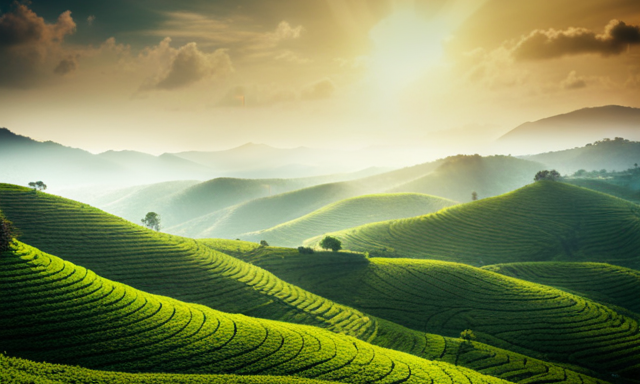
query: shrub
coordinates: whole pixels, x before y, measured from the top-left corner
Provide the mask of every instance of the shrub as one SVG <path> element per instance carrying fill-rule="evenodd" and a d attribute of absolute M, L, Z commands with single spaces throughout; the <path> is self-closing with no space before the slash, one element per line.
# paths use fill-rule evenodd
<path fill-rule="evenodd" d="M 299 253 L 304 254 L 313 254 L 314 252 L 313 248 L 300 246 L 296 249 L 298 249 Z"/>
<path fill-rule="evenodd" d="M 8 250 L 11 243 L 16 236 L 14 227 L 12 223 L 8 220 L 0 216 L 0 253 Z"/>

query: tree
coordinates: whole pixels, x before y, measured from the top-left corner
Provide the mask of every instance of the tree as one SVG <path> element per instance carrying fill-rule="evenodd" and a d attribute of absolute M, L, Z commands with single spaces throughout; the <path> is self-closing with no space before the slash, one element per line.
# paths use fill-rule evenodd
<path fill-rule="evenodd" d="M 313 254 L 314 252 L 313 248 L 300 246 L 297 248 L 299 253 L 304 254 Z"/>
<path fill-rule="evenodd" d="M 16 237 L 15 230 L 12 223 L 8 220 L 0 216 L 0 253 L 8 250 L 11 243 Z"/>
<path fill-rule="evenodd" d="M 473 191 L 471 195 L 472 199 L 472 201 L 474 201 L 478 200 L 478 195 L 476 191 Z"/>
<path fill-rule="evenodd" d="M 336 252 L 342 249 L 341 242 L 339 239 L 330 236 L 326 236 L 320 243 L 319 245 L 324 249 L 330 249 L 334 252 Z"/>
<path fill-rule="evenodd" d="M 157 213 L 153 212 L 148 212 L 145 217 L 145 218 L 141 220 L 144 225 L 148 228 L 158 231 L 160 230 L 160 217 Z"/>
<path fill-rule="evenodd" d="M 28 185 L 29 187 L 33 188 L 34 191 L 39 190 L 45 190 L 47 189 L 47 185 L 41 181 L 37 181 L 35 182 L 29 182 Z"/>
<path fill-rule="evenodd" d="M 260 246 L 263 247 L 269 246 L 268 242 L 265 240 L 260 240 Z"/>
<path fill-rule="evenodd" d="M 544 170 L 537 172 L 534 178 L 534 181 L 538 181 L 545 180 L 555 181 L 559 179 L 561 176 L 556 170 Z"/>

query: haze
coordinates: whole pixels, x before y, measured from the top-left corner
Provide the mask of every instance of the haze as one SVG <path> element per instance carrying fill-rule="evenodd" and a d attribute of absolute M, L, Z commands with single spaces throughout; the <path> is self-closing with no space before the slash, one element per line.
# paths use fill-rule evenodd
<path fill-rule="evenodd" d="M 18 2 L 0 1 L 0 125 L 37 140 L 49 140 L 95 152 L 130 149 L 156 154 L 192 150 L 219 150 L 254 142 L 285 148 L 304 146 L 320 148 L 356 149 L 371 146 L 409 146 L 432 157 L 460 153 L 496 153 L 488 144 L 522 123 L 582 108 L 614 104 L 640 108 L 640 3 L 634 0 L 454 1 L 331 0 L 321 1 L 136 1 L 84 2 L 79 0 Z"/>

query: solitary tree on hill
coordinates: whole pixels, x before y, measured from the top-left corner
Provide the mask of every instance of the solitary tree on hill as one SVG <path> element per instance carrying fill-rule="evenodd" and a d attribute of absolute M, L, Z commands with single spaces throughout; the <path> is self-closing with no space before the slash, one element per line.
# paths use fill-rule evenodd
<path fill-rule="evenodd" d="M 145 217 L 145 218 L 141 220 L 144 225 L 148 228 L 158 231 L 160 230 L 160 217 L 157 213 L 153 212 L 148 212 Z"/>
<path fill-rule="evenodd" d="M 543 170 L 538 172 L 537 172 L 534 178 L 534 181 L 549 180 L 554 181 L 558 180 L 561 176 L 556 170 Z"/>
<path fill-rule="evenodd" d="M 265 240 L 260 240 L 260 246 L 263 247 L 269 246 L 268 242 Z"/>
<path fill-rule="evenodd" d="M 341 242 L 340 240 L 334 237 L 329 236 L 325 236 L 319 245 L 324 249 L 330 249 L 334 252 L 336 252 L 342 249 Z"/>
<path fill-rule="evenodd" d="M 35 190 L 33 191 L 40 190 L 46 190 L 48 186 L 41 181 L 37 181 L 35 182 L 30 182 L 28 183 L 29 187 L 33 188 Z"/>
<path fill-rule="evenodd" d="M 478 200 L 478 195 L 476 191 L 473 191 L 471 195 L 472 199 L 472 201 L 474 201 Z"/>

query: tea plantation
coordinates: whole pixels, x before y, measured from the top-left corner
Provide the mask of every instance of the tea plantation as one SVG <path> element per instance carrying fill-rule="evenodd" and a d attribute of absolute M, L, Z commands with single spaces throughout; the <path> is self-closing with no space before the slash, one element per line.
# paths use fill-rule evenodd
<path fill-rule="evenodd" d="M 0 339 L 9 355 L 36 361 L 45 361 L 117 372 L 142 372 L 294 376 L 349 383 L 413 383 L 436 382 L 467 383 L 501 383 L 501 380 L 446 363 L 432 362 L 392 350 L 377 347 L 348 336 L 339 335 L 319 328 L 258 319 L 216 311 L 200 305 L 188 304 L 166 297 L 152 295 L 100 277 L 91 271 L 40 251 L 17 241 L 12 250 L 0 253 Z"/>
<path fill-rule="evenodd" d="M 599 192 L 552 181 L 540 181 L 507 194 L 445 209 L 435 213 L 418 217 L 371 224 L 337 232 L 331 234 L 341 240 L 345 249 L 368 252 L 372 255 L 384 257 L 409 257 L 435 259 L 458 262 L 479 266 L 492 264 L 527 261 L 600 261 L 633 268 L 640 268 L 640 206 Z M 306 241 L 311 245 L 319 243 L 320 238 L 316 238 Z"/>

